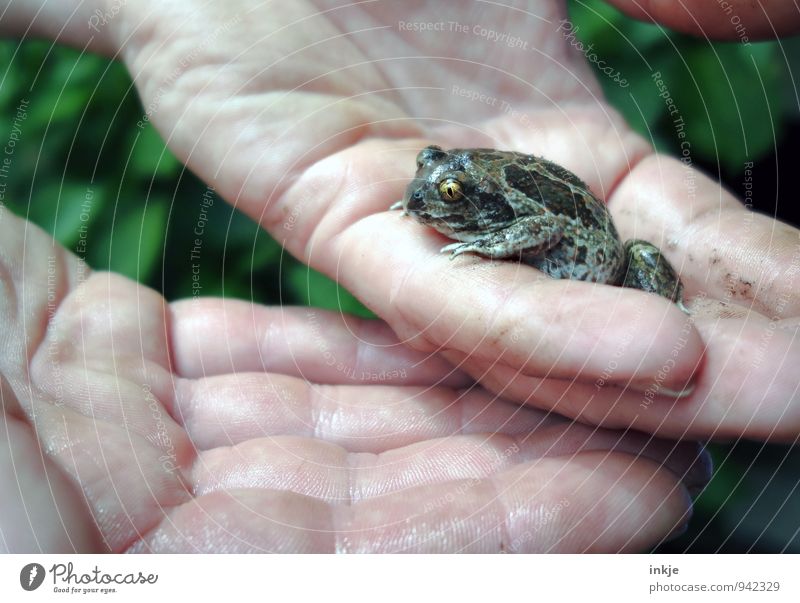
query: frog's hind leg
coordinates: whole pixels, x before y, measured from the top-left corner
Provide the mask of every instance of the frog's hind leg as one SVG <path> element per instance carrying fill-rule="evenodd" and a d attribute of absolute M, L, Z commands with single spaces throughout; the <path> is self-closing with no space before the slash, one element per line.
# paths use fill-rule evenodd
<path fill-rule="evenodd" d="M 626 263 L 626 269 L 623 277 L 622 286 L 641 290 L 657 294 L 667 298 L 676 303 L 684 312 L 689 313 L 682 301 L 683 288 L 679 277 L 671 265 L 657 247 L 648 242 L 641 240 L 628 240 L 624 247 Z"/>

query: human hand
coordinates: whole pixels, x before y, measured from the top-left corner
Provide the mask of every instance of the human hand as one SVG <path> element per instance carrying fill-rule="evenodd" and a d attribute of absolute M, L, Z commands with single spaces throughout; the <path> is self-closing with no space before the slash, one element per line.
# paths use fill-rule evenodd
<path fill-rule="evenodd" d="M 710 3 L 704 0 L 684 0 L 680 3 L 658 2 L 643 3 L 636 0 L 606 0 L 630 16 L 643 20 L 654 22 L 675 30 L 706 38 L 740 40 L 744 34 L 749 41 L 773 39 L 777 36 L 793 35 L 800 31 L 800 12 L 795 4 L 776 0 L 767 0 L 756 3 L 739 0 L 724 0 L 714 3 Z"/>
<path fill-rule="evenodd" d="M 93 273 L 36 227 L 6 213 L 0 220 L 0 319 L 5 328 L 0 370 L 3 417 L 0 451 L 0 549 L 13 552 L 468 551 L 618 551 L 647 549 L 686 523 L 690 507 L 689 494 L 706 484 L 710 466 L 697 446 L 582 425 L 493 397 L 437 357 L 409 350 L 383 322 L 351 318 L 313 309 L 259 307 L 239 301 L 197 298 L 169 305 L 153 291 L 115 274 Z"/>
<path fill-rule="evenodd" d="M 800 355 L 795 339 L 799 303 L 796 295 L 797 231 L 746 210 L 716 184 L 672 158 L 656 155 L 605 103 L 583 57 L 567 42 L 560 3 L 540 1 L 523 11 L 483 4 L 470 6 L 376 3 L 336 8 L 326 4 L 296 3 L 280 7 L 243 2 L 201 4 L 188 1 L 167 8 L 156 2 L 128 4 L 108 26 L 142 93 L 145 108 L 174 151 L 227 199 L 258 220 L 297 257 L 340 281 L 390 324 L 408 345 L 425 352 L 441 352 L 459 367 L 504 396 L 596 424 L 633 427 L 674 437 L 720 437 L 795 438 L 800 424 L 793 372 Z M 449 146 L 492 146 L 541 154 L 575 171 L 607 201 L 623 238 L 644 238 L 660 246 L 682 275 L 694 314 L 690 321 L 665 300 L 635 291 L 545 278 L 529 267 L 462 257 L 452 262 L 437 253 L 444 241 L 434 232 L 386 210 L 413 175 L 415 153 L 429 141 Z M 490 32 L 518 37 L 525 49 L 490 40 Z M 445 31 L 416 31 L 413 24 L 444 24 Z M 692 395 L 676 401 L 664 391 L 686 389 Z"/>

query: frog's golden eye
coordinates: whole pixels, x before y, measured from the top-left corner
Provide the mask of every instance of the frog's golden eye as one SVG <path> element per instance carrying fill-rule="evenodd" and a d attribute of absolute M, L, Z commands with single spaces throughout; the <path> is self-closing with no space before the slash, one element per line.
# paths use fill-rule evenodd
<path fill-rule="evenodd" d="M 450 202 L 459 200 L 463 194 L 462 184 L 457 180 L 453 178 L 446 178 L 439 183 L 439 192 L 443 200 Z"/>

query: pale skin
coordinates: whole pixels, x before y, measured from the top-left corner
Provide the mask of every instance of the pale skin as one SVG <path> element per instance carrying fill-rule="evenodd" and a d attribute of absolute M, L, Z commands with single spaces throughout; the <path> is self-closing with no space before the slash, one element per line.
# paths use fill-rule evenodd
<path fill-rule="evenodd" d="M 87 273 L 42 233 L 5 213 L 0 223 L 4 348 L 0 367 L 5 422 L 2 466 L 4 507 L 0 546 L 8 550 L 282 551 L 388 550 L 531 551 L 641 550 L 682 529 L 689 509 L 688 493 L 705 483 L 709 466 L 695 445 L 612 431 L 627 426 L 668 438 L 742 437 L 793 441 L 800 429 L 800 409 L 794 372 L 798 365 L 797 230 L 752 214 L 710 180 L 695 173 L 696 196 L 686 204 L 686 172 L 677 160 L 657 155 L 605 105 L 585 61 L 556 32 L 561 8 L 546 1 L 531 9 L 539 18 L 486 9 L 481 15 L 387 3 L 324 13 L 308 4 L 242 2 L 127 3 L 98 33 L 85 28 L 95 6 L 85 3 L 76 17 L 44 12 L 31 31 L 52 36 L 66 23 L 62 40 L 123 58 L 155 123 L 175 153 L 228 200 L 256 219 L 297 257 L 340 281 L 382 318 L 375 323 L 298 309 L 272 309 L 213 299 L 167 305 L 155 293 L 114 275 Z M 663 249 L 682 277 L 694 316 L 692 322 L 667 301 L 640 292 L 545 278 L 530 267 L 438 255 L 442 237 L 387 210 L 413 174 L 415 153 L 431 142 L 452 146 L 490 146 L 542 154 L 577 173 L 607 202 L 623 238 L 647 238 Z M 496 45 L 474 58 L 468 34 L 462 44 L 430 32 L 398 31 L 398 22 L 489 21 L 495 30 L 522 33 L 541 53 Z M 477 80 L 481 91 L 512 104 L 514 114 L 434 88 L 474 89 Z M 3 25 L 19 34 L 35 3 L 18 3 Z M 727 274 L 760 284 L 748 299 L 736 298 Z M 367 376 L 406 367 L 380 385 L 335 369 L 340 364 Z M 49 255 L 55 255 L 56 288 L 48 281 Z M 548 414 L 549 409 L 584 422 L 575 424 Z M 662 389 L 652 397 L 642 393 L 657 382 Z M 663 394 L 692 389 L 680 399 Z"/>
<path fill-rule="evenodd" d="M 494 397 L 438 356 L 415 351 L 398 341 L 385 322 L 357 319 L 312 309 L 259 307 L 235 300 L 206 299 L 168 304 L 154 292 L 117 275 L 91 272 L 38 228 L 6 213 L 0 222 L 0 273 L 4 282 L 2 313 L 5 341 L 1 362 L 4 412 L 1 450 L 0 530 L 2 549 L 16 551 L 290 552 L 335 551 L 580 551 L 641 550 L 680 528 L 689 513 L 688 492 L 698 490 L 708 477 L 708 463 L 698 446 L 588 426 Z"/>

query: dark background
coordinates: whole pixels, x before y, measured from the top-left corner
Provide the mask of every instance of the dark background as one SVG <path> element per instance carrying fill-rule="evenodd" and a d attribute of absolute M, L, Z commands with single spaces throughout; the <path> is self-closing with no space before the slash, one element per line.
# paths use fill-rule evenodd
<path fill-rule="evenodd" d="M 78 249 L 80 226 L 88 227 L 85 258 L 92 267 L 117 271 L 163 292 L 168 299 L 191 296 L 191 262 L 185 251 L 192 247 L 194 220 L 175 219 L 180 212 L 195 214 L 207 189 L 172 156 L 151 126 L 135 127 L 144 110 L 122 65 L 43 42 L 1 41 L 0 101 L 9 135 L 21 101 L 29 101 L 7 181 L 7 207 L 50 231 L 66 248 Z M 709 43 L 628 19 L 599 1 L 572 0 L 569 8 L 580 39 L 625 76 L 631 86 L 624 90 L 603 75 L 598 76 L 611 103 L 661 151 L 678 154 L 676 131 L 649 75 L 659 70 L 685 120 L 694 164 L 742 198 L 744 162 L 753 161 L 753 209 L 792 223 L 800 224 L 794 181 L 800 164 L 800 115 L 794 82 L 800 74 L 800 39 L 763 43 Z M 793 447 L 743 442 L 709 445 L 716 464 L 712 483 L 696 500 L 694 518 L 687 533 L 655 550 L 666 552 L 800 552 L 800 453 Z M 217 198 L 211 209 L 203 247 L 203 294 L 235 297 L 271 304 L 308 304 L 368 316 L 368 312 L 345 290 L 283 253 L 280 246 L 248 219 Z M 91 196 L 91 212 L 81 212 L 87 194 Z"/>

